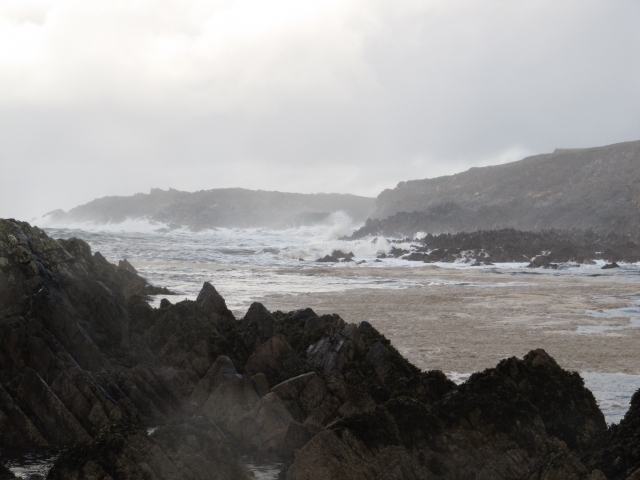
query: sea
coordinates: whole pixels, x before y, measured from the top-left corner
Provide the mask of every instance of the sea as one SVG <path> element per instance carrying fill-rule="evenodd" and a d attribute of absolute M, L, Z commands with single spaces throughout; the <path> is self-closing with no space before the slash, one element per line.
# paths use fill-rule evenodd
<path fill-rule="evenodd" d="M 369 237 L 357 240 L 345 240 L 359 225 L 346 215 L 340 212 L 331 215 L 325 224 L 282 229 L 258 228 L 217 228 L 195 231 L 184 228 L 170 229 L 164 225 L 138 220 L 106 225 L 81 224 L 51 225 L 46 221 L 34 222 L 53 238 L 81 238 L 112 263 L 126 258 L 151 284 L 166 287 L 176 294 L 171 296 L 158 295 L 152 298 L 151 306 L 158 306 L 162 298 L 167 298 L 173 303 L 185 299 L 196 299 L 204 281 L 210 281 L 225 299 L 228 306 L 237 316 L 241 316 L 255 299 L 266 295 L 345 291 L 351 289 L 401 289 L 418 287 L 423 285 L 401 275 L 382 279 L 358 275 L 355 270 L 364 266 L 383 269 L 392 267 L 415 268 L 424 264 L 395 258 L 377 258 L 382 254 L 388 254 L 392 247 L 411 250 L 415 240 L 390 240 L 383 237 Z M 640 375 L 616 373 L 580 372 L 587 386 L 594 394 L 609 424 L 619 422 L 628 409 L 631 396 L 640 386 Z M 42 473 L 50 465 L 51 457 L 15 458 L 8 465 L 17 474 L 24 477 L 30 473 Z M 354 261 L 346 263 L 324 263 L 323 267 L 338 269 L 335 275 L 316 275 L 312 273 L 319 265 L 316 261 L 335 250 L 354 254 Z M 281 466 L 244 458 L 245 463 L 258 479 L 276 479 Z M 640 299 L 637 305 L 631 305 L 627 310 L 607 312 L 584 312 L 588 315 L 629 316 L 630 328 L 640 327 Z M 517 264 L 497 264 L 491 268 L 525 269 L 527 263 Z M 467 263 L 436 264 L 444 268 L 470 268 Z M 450 377 L 459 384 L 469 375 L 451 372 Z M 574 268 L 577 275 L 588 274 L 584 267 L 566 266 L 567 270 Z M 626 266 L 633 275 L 640 275 L 640 265 Z"/>

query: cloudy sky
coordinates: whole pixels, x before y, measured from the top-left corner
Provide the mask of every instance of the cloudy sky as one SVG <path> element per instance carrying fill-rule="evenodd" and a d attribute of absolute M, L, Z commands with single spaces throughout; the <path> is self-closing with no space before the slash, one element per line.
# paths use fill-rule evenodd
<path fill-rule="evenodd" d="M 373 196 L 403 180 L 439 176 L 482 165 L 502 163 L 561 147 L 586 147 L 640 139 L 640 1 L 549 0 L 338 1 L 60 0 L 0 0 L 0 216 L 29 220 L 56 208 L 67 209 L 101 196 L 146 192 L 153 187 L 193 190 L 228 187 L 304 192 L 347 192 Z"/>

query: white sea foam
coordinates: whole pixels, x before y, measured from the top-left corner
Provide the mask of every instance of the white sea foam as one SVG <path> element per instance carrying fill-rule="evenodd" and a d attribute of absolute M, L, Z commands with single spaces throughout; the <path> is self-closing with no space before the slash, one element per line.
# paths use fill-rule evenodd
<path fill-rule="evenodd" d="M 580 334 L 600 334 L 604 333 L 609 334 L 622 330 L 633 328 L 640 328 L 640 299 L 637 297 L 631 300 L 632 304 L 624 307 L 613 309 L 595 310 L 589 310 L 584 313 L 589 317 L 603 319 L 604 323 L 578 326 L 576 332 Z M 612 324 L 605 320 L 615 319 L 618 318 L 628 318 L 628 323 L 622 325 Z"/>

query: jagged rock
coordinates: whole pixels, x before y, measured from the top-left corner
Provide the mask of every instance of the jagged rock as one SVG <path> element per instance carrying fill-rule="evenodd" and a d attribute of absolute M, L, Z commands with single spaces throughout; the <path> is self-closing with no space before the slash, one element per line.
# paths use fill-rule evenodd
<path fill-rule="evenodd" d="M 188 406 L 192 392 L 211 364 L 208 341 L 223 317 L 206 314 L 195 302 L 165 303 L 162 309 L 154 310 L 144 300 L 150 287 L 127 261 L 116 267 L 98 253 L 92 255 L 88 244 L 78 239 L 54 241 L 38 229 L 21 222 L 0 220 L 0 386 L 0 447 L 20 448 L 58 446 L 90 439 L 109 423 L 125 419 L 148 424 L 162 423 Z"/>
<path fill-rule="evenodd" d="M 227 307 L 224 299 L 209 282 L 204 282 L 203 286 L 196 300 L 196 304 L 207 314 L 215 314 L 234 319 L 233 315 Z"/>
<path fill-rule="evenodd" d="M 219 425 L 235 439 L 245 450 L 260 454 L 275 455 L 280 449 L 285 437 L 287 429 L 293 419 L 280 399 L 274 394 L 259 395 L 251 379 L 237 373 L 227 357 L 219 357 L 212 367 L 213 371 L 209 377 L 212 387 L 212 392 L 204 404 L 202 410 L 207 417 Z"/>
<path fill-rule="evenodd" d="M 247 312 L 243 320 L 246 326 L 248 333 L 245 343 L 251 348 L 258 347 L 276 334 L 277 330 L 277 322 L 268 310 L 260 303 L 254 301 Z"/>
<path fill-rule="evenodd" d="M 497 367 L 474 375 L 468 381 L 448 393 L 431 408 L 410 396 L 396 397 L 369 411 L 362 411 L 341 419 L 316 435 L 298 452 L 286 475 L 288 480 L 390 478 L 414 479 L 423 478 L 529 478 L 530 472 L 552 455 L 568 454 L 560 467 L 542 469 L 539 473 L 547 475 L 533 478 L 562 478 L 557 475 L 577 473 L 581 479 L 588 471 L 567 449 L 583 449 L 606 429 L 602 414 L 598 409 L 592 394 L 585 388 L 579 375 L 565 372 L 542 350 L 531 351 L 522 361 L 513 358 L 502 361 Z"/>
<path fill-rule="evenodd" d="M 190 398 L 190 403 L 196 407 L 202 407 L 209 397 L 212 392 L 221 384 L 228 379 L 238 378 L 238 374 L 231 360 L 225 356 L 219 356 L 207 371 L 205 375 L 200 380 L 193 391 Z"/>
<path fill-rule="evenodd" d="M 254 375 L 260 373 L 264 373 L 271 383 L 277 383 L 278 379 L 290 377 L 304 369 L 304 365 L 296 353 L 289 344 L 283 335 L 277 334 L 258 347 L 255 351 L 249 358 L 245 367 L 245 371 L 250 375 Z"/>
<path fill-rule="evenodd" d="M 330 392 L 325 382 L 314 372 L 310 372 L 285 381 L 273 387 L 271 391 L 279 396 L 295 420 L 304 423 L 310 431 L 315 433 L 335 419 L 342 402 Z"/>

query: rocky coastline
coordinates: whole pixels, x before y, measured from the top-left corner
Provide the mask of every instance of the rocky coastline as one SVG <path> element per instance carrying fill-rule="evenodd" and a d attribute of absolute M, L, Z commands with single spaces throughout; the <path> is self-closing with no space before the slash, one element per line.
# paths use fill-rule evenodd
<path fill-rule="evenodd" d="M 497 263 L 529 263 L 529 267 L 557 268 L 560 263 L 594 264 L 597 259 L 608 262 L 607 268 L 618 268 L 617 262 L 640 262 L 640 242 L 635 236 L 612 233 L 604 234 L 591 231 L 565 230 L 524 231 L 513 229 L 501 229 L 456 233 L 428 234 L 421 238 L 403 238 L 395 240 L 391 239 L 391 243 L 412 243 L 409 248 L 392 247 L 388 254 L 380 254 L 379 258 L 392 257 L 427 263 L 442 262 L 461 262 L 479 265 Z M 370 235 L 378 235 L 378 221 L 367 221 L 366 225 L 348 239 L 355 239 Z M 327 256 L 323 261 L 329 261 Z"/>
<path fill-rule="evenodd" d="M 148 284 L 125 260 L 114 266 L 80 239 L 56 240 L 24 222 L 0 219 L 0 451 L 58 447 L 62 451 L 47 477 L 53 479 L 242 479 L 252 476 L 240 461 L 240 454 L 285 462 L 282 479 L 448 479 L 471 478 L 551 480 L 571 478 L 585 480 L 640 478 L 640 392 L 634 395 L 630 411 L 621 423 L 608 428 L 593 396 L 577 373 L 565 371 L 543 350 L 533 350 L 522 359 L 508 358 L 457 386 L 440 371 L 422 371 L 406 360 L 382 334 L 366 322 L 351 324 L 336 315 L 318 315 L 310 309 L 274 313 L 254 302 L 242 319 L 236 319 L 212 284 L 205 283 L 196 301 L 162 301 L 159 308 L 149 307 L 147 295 L 166 292 Z M 13 474 L 0 465 L 0 478 L 12 478 Z"/>

